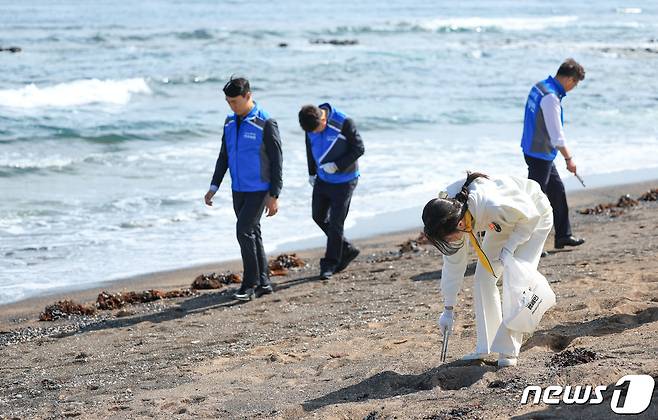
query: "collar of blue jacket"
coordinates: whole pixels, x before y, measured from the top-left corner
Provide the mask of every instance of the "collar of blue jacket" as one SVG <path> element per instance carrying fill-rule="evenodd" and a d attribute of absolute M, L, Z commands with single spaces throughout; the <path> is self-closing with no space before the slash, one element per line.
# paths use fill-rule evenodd
<path fill-rule="evenodd" d="M 326 119 L 327 123 L 324 130 L 322 131 L 326 130 L 329 125 L 328 123 L 329 123 L 334 112 L 333 107 L 328 103 L 323 103 L 318 106 L 318 107 L 327 111 Z"/>
<path fill-rule="evenodd" d="M 254 105 L 250 111 L 246 116 L 242 117 L 241 117 L 235 113 L 233 115 L 234 119 L 238 120 L 239 119 L 240 121 L 254 118 L 257 114 L 259 110 L 258 102 L 254 101 Z"/>
<path fill-rule="evenodd" d="M 553 85 L 558 94 L 558 96 L 560 100 L 565 97 L 567 96 L 567 94 L 564 88 L 558 80 L 553 77 L 549 75 L 546 80 Z"/>

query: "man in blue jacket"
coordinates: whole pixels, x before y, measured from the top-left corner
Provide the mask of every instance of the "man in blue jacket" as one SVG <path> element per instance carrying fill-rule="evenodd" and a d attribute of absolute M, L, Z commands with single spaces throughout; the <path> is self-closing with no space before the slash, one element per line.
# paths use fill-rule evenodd
<path fill-rule="evenodd" d="M 212 199 L 219 187 L 227 170 L 231 174 L 233 206 L 237 217 L 236 232 L 241 251 L 243 266 L 243 277 L 241 286 L 234 298 L 247 301 L 273 291 L 270 281 L 268 264 L 261 237 L 260 221 L 263 211 L 267 208 L 267 216 L 274 216 L 278 210 L 278 197 L 282 187 L 282 159 L 281 142 L 277 124 L 252 98 L 249 82 L 244 78 L 231 78 L 223 89 L 227 102 L 234 114 L 226 116 L 220 150 L 209 190 L 205 195 L 205 203 L 212 207 Z"/>
<path fill-rule="evenodd" d="M 546 79 L 535 84 L 529 94 L 525 109 L 524 127 L 521 145 L 528 168 L 528 178 L 536 181 L 540 185 L 542 190 L 549 198 L 553 211 L 555 234 L 555 248 L 560 249 L 566 246 L 578 246 L 586 242 L 581 238 L 577 238 L 572 235 L 568 212 L 568 206 L 564 186 L 554 163 L 554 159 L 559 151 L 565 159 L 567 170 L 576 175 L 576 166 L 572 154 L 567 146 L 563 128 L 563 113 L 561 102 L 568 92 L 576 87 L 585 77 L 585 70 L 580 64 L 571 58 L 564 61 L 559 68 L 555 77 L 550 76 Z"/>
<path fill-rule="evenodd" d="M 309 181 L 313 188 L 312 203 L 312 218 L 327 236 L 326 255 L 320 260 L 320 279 L 329 279 L 332 275 L 345 269 L 358 255 L 360 251 L 351 244 L 344 236 L 344 223 L 348 213 L 352 195 L 359 178 L 358 159 L 364 152 L 364 145 L 352 119 L 326 102 L 320 106 L 308 105 L 303 106 L 298 115 L 301 128 L 306 132 L 305 136 Z"/>

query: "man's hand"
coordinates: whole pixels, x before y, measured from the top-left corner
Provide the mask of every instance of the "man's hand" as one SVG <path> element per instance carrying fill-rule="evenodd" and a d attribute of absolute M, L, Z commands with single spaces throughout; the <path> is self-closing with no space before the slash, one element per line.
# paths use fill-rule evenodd
<path fill-rule="evenodd" d="M 329 162 L 320 166 L 323 170 L 329 174 L 333 174 L 333 173 L 337 172 L 338 168 L 336 164 L 333 162 Z"/>
<path fill-rule="evenodd" d="M 566 166 L 568 171 L 574 174 L 576 173 L 576 165 L 571 152 L 566 146 L 558 146 L 557 148 L 565 159 Z"/>
<path fill-rule="evenodd" d="M 214 196 L 216 192 L 214 191 L 209 190 L 205 195 L 204 199 L 206 205 L 211 206 L 213 205 L 212 199 Z"/>
<path fill-rule="evenodd" d="M 445 334 L 446 331 L 452 332 L 454 325 L 454 311 L 451 309 L 445 309 L 441 314 L 438 321 L 439 326 L 442 334 Z"/>
<path fill-rule="evenodd" d="M 573 158 L 570 159 L 566 161 L 567 170 L 572 173 L 575 174 L 576 174 L 577 170 L 577 168 Z"/>
<path fill-rule="evenodd" d="M 266 217 L 270 217 L 275 215 L 278 211 L 278 199 L 269 195 L 268 195 L 266 199 L 266 204 L 265 202 L 266 210 Z"/>

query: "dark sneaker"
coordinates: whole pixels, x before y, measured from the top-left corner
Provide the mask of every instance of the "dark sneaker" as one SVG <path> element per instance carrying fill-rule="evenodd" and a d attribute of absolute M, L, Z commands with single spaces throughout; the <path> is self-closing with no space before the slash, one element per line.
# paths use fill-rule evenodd
<path fill-rule="evenodd" d="M 341 259 L 336 267 L 335 272 L 337 273 L 343 270 L 360 254 L 360 250 L 356 248 L 350 248 L 344 252 Z"/>
<path fill-rule="evenodd" d="M 247 289 L 240 288 L 240 290 L 233 295 L 234 299 L 242 301 L 248 301 L 252 300 L 255 294 L 254 288 L 245 288 Z"/>
<path fill-rule="evenodd" d="M 257 286 L 254 293 L 256 298 L 259 298 L 264 295 L 273 293 L 273 288 L 271 284 L 266 284 L 268 285 L 261 285 Z"/>
<path fill-rule="evenodd" d="M 323 257 L 320 261 L 320 279 L 325 280 L 326 280 L 332 277 L 332 276 L 336 271 L 336 264 L 332 261 L 334 260 L 327 260 Z"/>
<path fill-rule="evenodd" d="M 585 242 L 585 240 L 581 238 L 576 238 L 573 236 L 568 236 L 566 237 L 560 238 L 556 238 L 555 241 L 555 248 L 557 249 L 561 249 L 565 247 L 565 246 L 569 246 L 573 247 L 581 245 Z"/>

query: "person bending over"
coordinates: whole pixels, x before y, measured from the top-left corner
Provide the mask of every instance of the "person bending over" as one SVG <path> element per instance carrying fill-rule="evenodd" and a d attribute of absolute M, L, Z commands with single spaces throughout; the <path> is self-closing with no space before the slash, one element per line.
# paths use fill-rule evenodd
<path fill-rule="evenodd" d="M 305 133 L 309 182 L 313 188 L 312 199 L 312 218 L 327 236 L 326 255 L 320 260 L 320 279 L 329 279 L 332 275 L 345 269 L 358 255 L 360 251 L 351 244 L 344 236 L 344 223 L 348 213 L 353 192 L 356 187 L 360 173 L 358 167 L 358 158 L 364 154 L 364 146 L 360 135 L 352 119 L 328 103 L 317 106 L 313 105 L 304 105 L 299 112 L 299 123 Z"/>
<path fill-rule="evenodd" d="M 492 353 L 499 353 L 498 365 L 502 367 L 516 365 L 522 342 L 522 333 L 510 330 L 502 322 L 501 301 L 497 283 L 503 273 L 503 262 L 510 257 L 526 261 L 536 268 L 547 237 L 552 227 L 552 210 L 549 200 L 535 181 L 508 176 L 492 177 L 477 172 L 469 173 L 466 179 L 452 184 L 437 198 L 430 200 L 423 209 L 424 234 L 443 255 L 443 266 L 440 286 L 444 301 L 444 309 L 438 321 L 442 332 L 453 329 L 455 308 L 468 262 L 468 248 L 464 242 L 470 242 L 478 256 L 473 289 L 477 340 L 475 352 L 464 356 L 464 360 L 484 359 Z"/>

